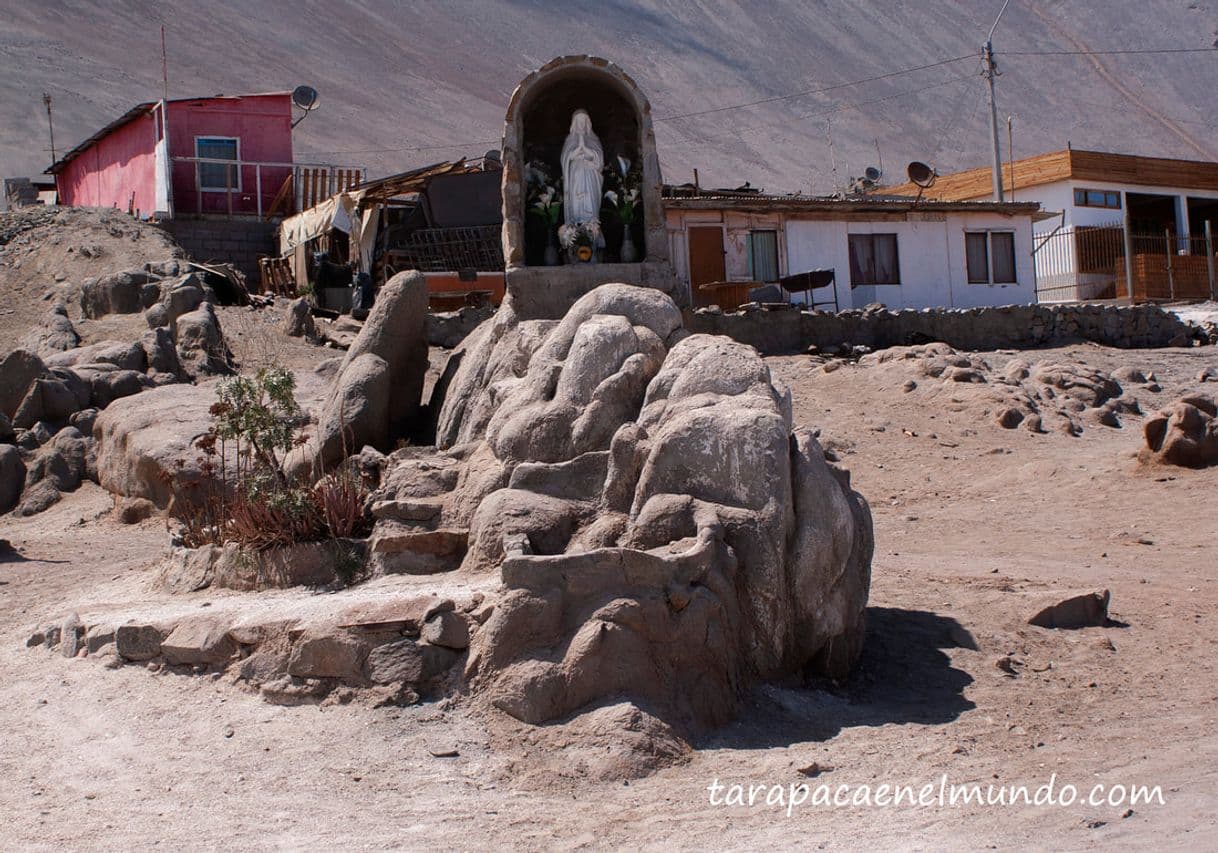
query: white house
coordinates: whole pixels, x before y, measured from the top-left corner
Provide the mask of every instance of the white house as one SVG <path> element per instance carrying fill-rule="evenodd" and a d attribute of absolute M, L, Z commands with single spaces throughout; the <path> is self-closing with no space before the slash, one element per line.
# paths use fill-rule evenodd
<path fill-rule="evenodd" d="M 1064 149 L 1016 161 L 1003 167 L 1004 192 L 1008 200 L 1037 201 L 1050 217 L 1036 226 L 1036 267 L 1040 299 L 1084 299 L 1131 296 L 1135 299 L 1206 297 L 1209 291 L 1206 238 L 1206 222 L 1218 220 L 1218 163 Z M 992 174 L 988 167 L 940 176 L 925 195 L 942 200 L 961 201 L 991 198 Z M 1126 227 L 1134 254 L 1133 293 L 1128 293 L 1124 262 Z M 895 193 L 917 192 L 917 187 L 906 185 L 892 189 Z"/>
<path fill-rule="evenodd" d="M 811 291 L 811 301 L 820 309 L 845 310 L 879 302 L 891 308 L 971 307 L 1034 303 L 1035 277 L 1033 266 L 1033 220 L 1040 207 L 1035 203 L 966 202 L 871 196 L 845 197 L 768 196 L 752 192 L 693 191 L 683 195 L 677 187 L 664 200 L 671 255 L 679 279 L 691 287 L 691 303 L 696 306 L 716 304 L 728 309 L 748 300 L 749 289 L 814 270 L 833 270 L 834 284 Z M 808 295 L 796 292 L 795 299 L 804 302 Z"/>

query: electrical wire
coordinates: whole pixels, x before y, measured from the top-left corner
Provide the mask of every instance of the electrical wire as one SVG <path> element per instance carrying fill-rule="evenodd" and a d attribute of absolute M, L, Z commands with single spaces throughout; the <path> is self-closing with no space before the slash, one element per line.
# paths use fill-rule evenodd
<path fill-rule="evenodd" d="M 977 54 L 969 54 L 928 64 L 825 87 L 779 95 L 742 103 L 656 118 L 655 122 L 666 122 L 712 114 L 803 97 L 820 94 L 934 68 L 969 59 L 975 59 Z"/>
<path fill-rule="evenodd" d="M 968 54 L 817 89 L 810 89 L 728 105 L 655 118 L 655 123 L 668 122 L 720 113 L 821 94 L 910 74 L 976 58 L 976 54 Z M 996 50 L 998 56 L 1021 57 L 1136 55 L 1218 53 L 1218 47 L 1201 48 L 1163 48 L 1100 50 L 1054 50 L 1042 51 L 1020 50 Z M 409 153 L 482 147 L 500 144 L 498 139 L 429 145 L 309 152 L 301 156 Z M 921 92 L 965 79 L 960 77 L 929 86 L 859 103 L 842 105 L 826 111 L 820 111 L 796 117 L 800 120 L 856 108 Z"/>
<path fill-rule="evenodd" d="M 1218 53 L 1218 47 L 1208 47 L 1206 48 L 1178 48 L 1144 49 L 1090 50 L 1068 50 L 1034 51 L 1007 50 L 995 51 L 996 55 L 1037 57 L 1058 56 L 1092 56 L 1115 55 L 1144 55 L 1190 53 Z"/>

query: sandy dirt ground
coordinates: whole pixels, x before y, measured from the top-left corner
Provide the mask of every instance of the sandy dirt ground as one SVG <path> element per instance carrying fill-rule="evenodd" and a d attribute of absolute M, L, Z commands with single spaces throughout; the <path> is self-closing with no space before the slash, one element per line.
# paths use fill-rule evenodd
<path fill-rule="evenodd" d="M 126 528 L 111 520 L 111 498 L 91 483 L 33 519 L 0 518 L 0 532 L 19 552 L 0 562 L 0 780 L 0 827 L 4 848 L 295 848 L 337 844 L 352 848 L 664 848 L 970 849 L 1030 846 L 1070 849 L 1124 845 L 1210 849 L 1218 842 L 1218 592 L 1216 563 L 1218 470 L 1142 469 L 1133 457 L 1141 442 L 1141 417 L 1124 415 L 1121 429 L 1089 425 L 1081 436 L 1002 429 L 950 383 L 926 382 L 905 393 L 900 369 L 848 364 L 830 373 L 804 355 L 769 359 L 773 374 L 793 389 L 796 421 L 817 425 L 873 508 L 876 538 L 868 638 L 861 665 L 846 683 L 768 685 L 748 695 L 736 723 L 698 740 L 687 760 L 634 781 L 596 781 L 584 775 L 596 756 L 556 727 L 530 730 L 448 700 L 403 708 L 373 708 L 359 702 L 279 707 L 221 678 L 176 675 L 131 665 L 117 669 L 24 646 L 32 627 L 88 608 L 165 606 L 166 596 L 151 586 L 154 563 L 168 547 L 164 525 L 154 520 Z M 994 784 L 1040 786 L 1054 776 L 1088 796 L 1095 784 L 1161 786 L 1165 805 L 982 806 L 873 808 L 861 806 L 721 806 L 709 802 L 709 784 L 850 785 Z M 1218 362 L 1212 349 L 1128 352 L 1078 346 L 1018 356 L 1076 362 L 1108 370 L 1127 364 L 1155 371 L 1163 391 L 1133 390 L 1147 413 L 1197 386 L 1197 372 Z M 1054 632 L 1025 624 L 1042 595 L 1105 588 L 1111 590 L 1113 627 Z M 220 592 L 179 599 L 175 607 L 218 607 Z M 982 354 L 997 368 L 1016 353 Z M 289 593 L 315 605 L 316 592 Z"/>

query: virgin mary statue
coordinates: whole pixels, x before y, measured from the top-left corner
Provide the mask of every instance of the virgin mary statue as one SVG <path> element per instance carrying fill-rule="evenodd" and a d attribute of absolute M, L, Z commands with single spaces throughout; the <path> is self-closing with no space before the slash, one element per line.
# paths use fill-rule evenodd
<path fill-rule="evenodd" d="M 565 221 L 569 226 L 599 219 L 603 180 L 604 152 L 600 141 L 593 130 L 589 114 L 582 108 L 573 113 L 569 133 L 564 143 L 561 157 L 564 185 L 564 209 Z"/>

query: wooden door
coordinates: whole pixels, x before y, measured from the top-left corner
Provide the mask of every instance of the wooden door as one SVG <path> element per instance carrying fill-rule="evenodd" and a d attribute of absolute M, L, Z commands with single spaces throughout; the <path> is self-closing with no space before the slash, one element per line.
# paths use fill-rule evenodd
<path fill-rule="evenodd" d="M 724 281 L 726 277 L 724 239 L 723 228 L 717 226 L 693 227 L 688 228 L 689 264 L 692 304 L 696 307 L 704 307 L 716 301 L 714 293 L 699 291 L 699 285 Z"/>

